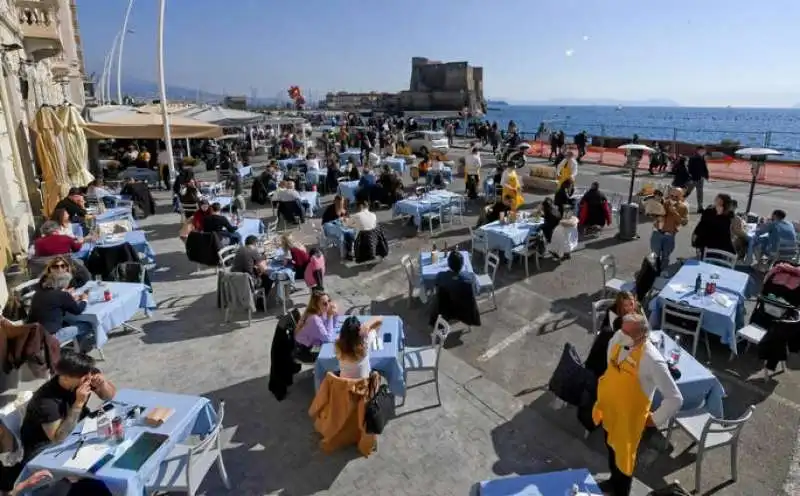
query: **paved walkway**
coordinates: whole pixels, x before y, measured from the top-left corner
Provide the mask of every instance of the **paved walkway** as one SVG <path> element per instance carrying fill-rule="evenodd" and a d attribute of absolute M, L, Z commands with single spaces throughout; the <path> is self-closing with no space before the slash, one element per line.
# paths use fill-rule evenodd
<path fill-rule="evenodd" d="M 159 192 L 160 214 L 141 222 L 162 266 L 152 277 L 159 307 L 152 319 L 140 322 L 145 333 L 114 335 L 104 349 L 107 360 L 100 365 L 119 386 L 206 395 L 226 402 L 225 459 L 235 489 L 227 493 L 213 471 L 207 478 L 201 494 L 265 495 L 358 494 L 378 491 L 401 495 L 467 495 L 474 482 L 503 475 L 585 467 L 596 473 L 607 471 L 601 436 L 595 434 L 585 442 L 571 409 L 565 409 L 543 390 L 565 342 L 571 342 L 586 351 L 592 338 L 587 334 L 589 306 L 600 286 L 599 256 L 610 251 L 616 254 L 622 276 L 630 278 L 647 250 L 647 239 L 620 244 L 608 232 L 584 244 L 568 263 L 543 262 L 542 270 L 525 280 L 523 267 L 501 268 L 498 277 L 500 310 L 482 305 L 484 325 L 467 333 L 459 327 L 448 342 L 442 365 L 442 406 L 436 406 L 432 384 L 410 389 L 407 405 L 380 439 L 378 452 L 366 460 L 351 450 L 324 456 L 306 413 L 314 393 L 310 372 L 305 371 L 284 402 L 277 402 L 267 390 L 270 346 L 275 324 L 274 307 L 248 325 L 245 317 L 226 325 L 215 306 L 213 270 L 198 271 L 187 261 L 178 234 L 178 215 L 167 212 L 167 199 Z M 742 435 L 739 483 L 722 486 L 716 495 L 782 494 L 790 466 L 800 414 L 800 386 L 794 370 L 767 384 L 754 378 L 757 365 L 751 354 L 729 363 L 724 348 L 716 345 L 711 364 L 722 379 L 729 396 L 725 404 L 727 416 L 737 416 L 748 404 L 757 404 L 757 415 Z M 404 318 L 410 345 L 426 342 L 427 310 L 418 303 L 408 309 L 405 277 L 398 263 L 401 256 L 430 246 L 433 240 L 404 225 L 389 222 L 388 212 L 379 213 L 391 239 L 391 256 L 373 267 L 339 262 L 332 252 L 325 284 L 342 308 L 367 307 L 375 314 L 399 314 Z M 642 467 L 636 475 L 651 487 L 679 478 L 691 490 L 694 476 L 693 455 L 680 453 L 689 445 L 684 435 L 674 436 L 675 450 Z M 709 453 L 703 469 L 703 491 L 710 491 L 730 478 L 727 451 Z M 434 235 L 436 241 L 465 242 L 474 214 L 461 226 Z M 580 185 L 592 178 L 607 178 L 601 168 L 582 167 Z M 688 234 L 682 234 L 676 255 L 689 256 Z M 309 241 L 314 238 L 307 224 L 300 236 Z M 621 183 L 610 175 L 607 190 Z M 529 204 L 541 198 L 526 194 Z M 411 383 L 428 378 L 411 376 Z"/>

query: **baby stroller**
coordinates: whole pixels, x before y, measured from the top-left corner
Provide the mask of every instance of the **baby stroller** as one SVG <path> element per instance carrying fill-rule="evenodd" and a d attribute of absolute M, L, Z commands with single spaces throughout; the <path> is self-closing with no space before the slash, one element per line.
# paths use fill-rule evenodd
<path fill-rule="evenodd" d="M 750 319 L 750 324 L 766 332 L 758 343 L 758 358 L 765 361 L 767 370 L 774 371 L 778 363 L 786 360 L 789 352 L 800 352 L 800 313 L 797 309 L 800 304 L 800 285 L 794 285 L 800 281 L 800 265 L 788 262 L 780 262 L 774 266 L 765 277 L 761 293 L 758 297 L 757 303 Z"/>

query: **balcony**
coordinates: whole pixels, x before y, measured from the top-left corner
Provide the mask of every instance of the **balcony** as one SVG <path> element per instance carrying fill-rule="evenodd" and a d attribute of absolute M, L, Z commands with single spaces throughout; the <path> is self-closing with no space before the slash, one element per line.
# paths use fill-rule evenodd
<path fill-rule="evenodd" d="M 78 77 L 80 75 L 80 71 L 78 71 L 78 65 L 77 61 L 67 59 L 67 58 L 62 52 L 51 59 L 51 74 L 55 80 L 61 79 Z"/>
<path fill-rule="evenodd" d="M 62 53 L 63 45 L 59 34 L 57 4 L 56 0 L 16 0 L 15 4 L 26 50 L 35 61 L 56 56 Z"/>

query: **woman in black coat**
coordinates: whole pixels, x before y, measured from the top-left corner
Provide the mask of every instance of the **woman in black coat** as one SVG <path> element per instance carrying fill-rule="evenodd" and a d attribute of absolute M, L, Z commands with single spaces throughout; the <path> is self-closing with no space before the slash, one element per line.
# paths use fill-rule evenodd
<path fill-rule="evenodd" d="M 545 198 L 540 207 L 542 212 L 543 220 L 542 231 L 548 244 L 551 240 L 553 231 L 561 220 L 562 216 L 550 198 Z"/>
<path fill-rule="evenodd" d="M 692 236 L 692 246 L 696 248 L 701 256 L 704 250 L 708 248 L 720 250 L 735 254 L 731 229 L 734 215 L 733 202 L 730 196 L 726 194 L 720 194 L 715 198 L 714 205 L 704 210 Z"/>
<path fill-rule="evenodd" d="M 566 179 L 561 185 L 554 195 L 554 203 L 558 209 L 562 218 L 566 209 L 575 210 L 575 206 L 572 197 L 574 193 L 574 182 L 570 179 Z"/>

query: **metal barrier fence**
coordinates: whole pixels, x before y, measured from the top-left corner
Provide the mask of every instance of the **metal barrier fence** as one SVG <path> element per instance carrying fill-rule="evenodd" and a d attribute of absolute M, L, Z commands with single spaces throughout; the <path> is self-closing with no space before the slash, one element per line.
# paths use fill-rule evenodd
<path fill-rule="evenodd" d="M 548 122 L 548 129 L 553 130 L 563 130 L 566 136 L 567 145 L 571 144 L 575 135 L 584 130 L 590 137 L 594 137 L 585 157 L 584 161 L 613 166 L 623 166 L 625 162 L 624 152 L 609 144 L 613 138 L 616 143 L 621 138 L 631 137 L 636 133 L 642 141 L 657 141 L 673 150 L 678 149 L 678 143 L 714 145 L 729 144 L 732 148 L 745 147 L 767 147 L 783 152 L 781 159 L 768 162 L 759 175 L 759 183 L 796 188 L 800 188 L 800 168 L 797 164 L 800 160 L 800 133 L 773 131 L 755 132 L 751 131 L 695 130 L 669 127 L 628 126 L 584 123 L 569 120 Z M 751 181 L 750 162 L 733 157 L 707 159 L 711 178 L 738 181 Z M 524 131 L 521 134 L 526 141 L 532 142 L 534 146 L 529 153 L 534 156 L 549 157 L 550 151 L 548 136 L 541 137 L 538 142 L 534 132 Z M 640 166 L 646 171 L 649 167 L 649 160 L 646 156 Z M 518 122 L 519 129 L 531 129 L 524 123 Z"/>

